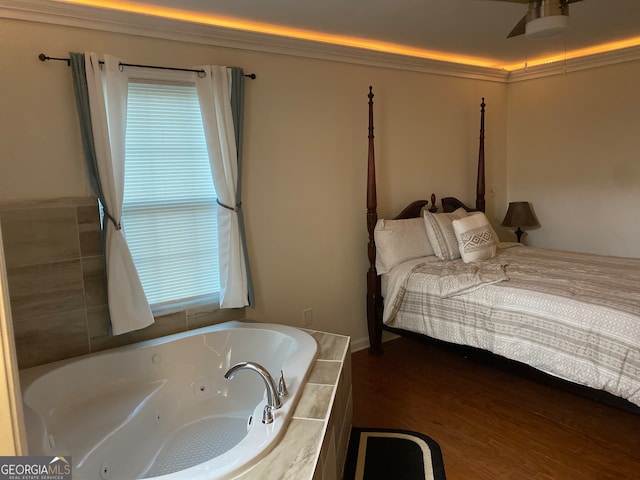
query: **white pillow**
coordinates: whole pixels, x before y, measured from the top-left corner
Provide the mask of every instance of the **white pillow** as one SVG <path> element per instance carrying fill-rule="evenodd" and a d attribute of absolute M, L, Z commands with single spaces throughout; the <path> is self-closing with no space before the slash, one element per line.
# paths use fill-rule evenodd
<path fill-rule="evenodd" d="M 455 220 L 452 223 L 458 241 L 460 253 L 463 261 L 467 263 L 485 260 L 494 257 L 496 250 L 495 234 L 486 216 L 482 213 Z"/>
<path fill-rule="evenodd" d="M 453 260 L 461 257 L 460 255 L 457 238 L 453 229 L 452 221 L 469 216 L 463 208 L 459 208 L 453 212 L 447 213 L 433 213 L 425 211 L 423 215 L 426 232 L 433 249 L 436 256 L 442 260 Z"/>
<path fill-rule="evenodd" d="M 397 220 L 378 220 L 374 230 L 374 238 L 376 245 L 376 268 L 378 274 L 385 274 L 395 266 L 410 259 L 429 256 L 435 254 L 425 232 L 424 221 L 420 218 Z"/>
<path fill-rule="evenodd" d="M 494 239 L 496 245 L 497 247 L 499 243 L 501 243 L 497 234 L 489 222 L 488 228 L 490 229 L 490 231 Z M 484 212 L 478 211 L 476 212 L 469 212 L 469 216 L 474 215 L 485 215 Z"/>

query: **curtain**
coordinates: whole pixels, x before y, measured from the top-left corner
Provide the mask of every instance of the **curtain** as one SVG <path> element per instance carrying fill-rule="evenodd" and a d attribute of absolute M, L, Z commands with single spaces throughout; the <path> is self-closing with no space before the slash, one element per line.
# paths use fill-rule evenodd
<path fill-rule="evenodd" d="M 242 197 L 241 181 L 242 177 L 242 146 L 243 124 L 244 98 L 244 83 L 245 79 L 243 69 L 236 67 L 231 67 L 231 104 L 233 119 L 237 158 L 238 171 L 236 193 L 236 205 L 240 205 Z M 240 238 L 244 253 L 244 258 L 247 278 L 248 298 L 249 306 L 255 307 L 255 299 L 252 279 L 246 244 L 246 235 L 244 225 L 244 220 L 243 209 L 238 209 L 238 218 Z"/>
<path fill-rule="evenodd" d="M 89 101 L 90 121 L 93 138 L 95 157 L 93 171 L 98 176 L 95 180 L 102 195 L 101 201 L 104 209 L 105 253 L 108 299 L 111 321 L 112 333 L 116 335 L 143 328 L 155 322 L 139 278 L 121 227 L 121 215 L 124 187 L 124 164 L 128 78 L 121 70 L 119 59 L 105 55 L 103 69 L 96 53 L 85 54 L 86 83 Z M 80 128 L 88 128 L 85 123 Z"/>
<path fill-rule="evenodd" d="M 90 190 L 98 199 L 103 206 L 105 202 L 102 191 L 97 166 L 90 112 L 88 91 L 87 87 L 85 63 L 85 55 L 81 53 L 70 52 L 70 66 L 72 70 L 73 81 L 77 112 L 80 123 L 80 130 L 86 166 L 89 178 Z M 102 220 L 107 219 L 106 215 Z"/>
<path fill-rule="evenodd" d="M 231 69 L 219 66 L 196 67 L 205 71 L 205 76 L 196 75 L 196 84 L 203 121 L 208 152 L 214 184 L 218 197 L 218 224 L 220 279 L 220 308 L 231 308 L 247 306 L 249 302 L 248 272 L 240 225 L 240 212 L 241 204 L 237 197 L 239 172 L 238 165 L 238 152 L 231 103 L 231 92 L 232 84 Z"/>

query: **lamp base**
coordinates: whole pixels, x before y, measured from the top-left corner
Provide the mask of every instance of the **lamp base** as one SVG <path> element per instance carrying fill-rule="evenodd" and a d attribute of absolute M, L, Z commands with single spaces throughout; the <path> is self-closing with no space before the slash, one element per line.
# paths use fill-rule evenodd
<path fill-rule="evenodd" d="M 517 242 L 520 243 L 521 243 L 521 237 L 524 232 L 520 227 L 517 227 L 517 229 L 514 233 L 516 234 L 517 238 Z"/>

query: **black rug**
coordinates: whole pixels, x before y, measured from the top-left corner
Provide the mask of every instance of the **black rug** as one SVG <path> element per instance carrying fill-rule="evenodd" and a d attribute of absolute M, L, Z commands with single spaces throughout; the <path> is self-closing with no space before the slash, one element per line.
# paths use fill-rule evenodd
<path fill-rule="evenodd" d="M 363 429 L 353 427 L 351 433 L 345 466 L 344 480 L 445 480 L 445 472 L 440 447 L 434 440 L 423 434 L 404 430 L 380 429 Z"/>

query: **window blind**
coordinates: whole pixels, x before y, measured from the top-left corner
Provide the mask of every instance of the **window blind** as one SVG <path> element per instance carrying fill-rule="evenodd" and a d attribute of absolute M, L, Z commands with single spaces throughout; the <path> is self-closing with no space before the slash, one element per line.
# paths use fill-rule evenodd
<path fill-rule="evenodd" d="M 122 223 L 124 232 L 149 303 L 154 307 L 186 302 L 218 295 L 220 289 L 218 259 L 216 198 L 206 146 L 201 115 L 195 86 L 167 84 L 130 82 L 129 86 L 125 154 L 125 178 Z"/>

